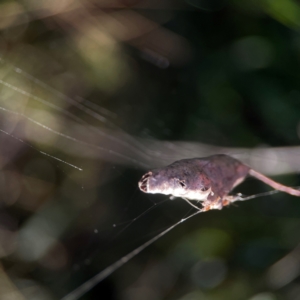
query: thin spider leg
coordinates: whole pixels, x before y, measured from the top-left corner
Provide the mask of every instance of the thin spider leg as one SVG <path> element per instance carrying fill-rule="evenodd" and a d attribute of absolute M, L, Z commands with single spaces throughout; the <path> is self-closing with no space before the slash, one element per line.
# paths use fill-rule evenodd
<path fill-rule="evenodd" d="M 248 200 L 253 199 L 264 196 L 267 196 L 281 192 L 282 191 L 276 190 L 271 190 L 271 191 L 260 193 L 253 195 L 248 196 L 240 194 L 240 193 L 235 196 L 233 196 L 232 202 L 239 201 L 244 201 Z"/>
<path fill-rule="evenodd" d="M 281 192 L 278 190 L 273 190 L 271 191 L 265 192 L 249 196 L 244 195 L 240 193 L 239 193 L 235 195 L 230 195 L 226 197 L 223 201 L 223 205 L 225 206 L 235 202 L 238 201 L 244 201 L 254 199 L 260 197 L 267 196 Z"/>
<path fill-rule="evenodd" d="M 196 209 L 200 211 L 202 211 L 200 208 L 193 204 L 186 198 L 181 197 L 183 198 L 181 199 L 183 199 L 189 204 Z"/>
<path fill-rule="evenodd" d="M 245 195 L 244 197 L 241 193 L 239 193 L 235 195 L 227 195 L 225 199 L 222 201 L 228 202 L 228 204 L 225 205 L 228 205 L 230 203 L 233 203 L 237 201 L 243 201 L 245 199 Z"/>

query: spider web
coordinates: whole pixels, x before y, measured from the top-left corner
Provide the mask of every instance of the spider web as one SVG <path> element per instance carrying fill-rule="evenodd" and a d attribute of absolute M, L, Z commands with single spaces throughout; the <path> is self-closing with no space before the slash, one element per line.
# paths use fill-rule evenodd
<path fill-rule="evenodd" d="M 171 291 L 182 270 L 194 269 L 183 260 L 173 269 L 165 262 L 151 263 L 152 256 L 140 258 L 139 264 L 129 266 L 114 279 L 121 287 L 111 288 L 110 279 L 93 292 L 94 287 L 152 244 L 179 225 L 185 228 L 175 233 L 182 242 L 176 249 L 176 242 L 172 241 L 174 250 L 169 250 L 168 240 L 152 247 L 152 251 L 158 256 L 165 252 L 172 252 L 169 259 L 173 260 L 183 251 L 184 237 L 205 223 L 218 218 L 216 229 L 208 232 L 218 241 L 224 241 L 225 247 L 211 246 L 217 258 L 212 258 L 200 247 L 201 255 L 191 255 L 189 263 L 196 268 L 201 256 L 211 259 L 209 266 L 215 267 L 215 272 L 209 281 L 201 277 L 203 287 L 216 286 L 224 280 L 227 271 L 224 262 L 219 258 L 226 253 L 230 238 L 221 228 L 228 216 L 234 216 L 235 207 L 219 212 L 214 212 L 188 220 L 201 212 L 192 212 L 190 207 L 183 201 L 170 201 L 164 197 L 144 195 L 137 190 L 137 181 L 145 170 L 199 153 L 220 152 L 236 155 L 249 155 L 246 150 L 213 147 L 202 145 L 184 145 L 169 142 L 150 148 L 159 142 L 154 139 L 150 140 L 147 131 L 141 139 L 127 132 L 119 118 L 120 112 L 111 111 L 81 98 L 76 100 L 58 91 L 2 57 L 1 98 L 0 102 L 2 151 L 1 155 L 3 210 L 5 233 L 11 241 L 3 252 L 4 264 L 15 285 L 27 296 L 34 293 L 44 299 L 61 298 L 70 300 L 79 298 L 91 290 L 90 298 L 94 299 L 99 294 L 113 300 L 114 290 L 125 291 L 123 297 L 151 290 L 162 297 Z M 145 280 L 154 273 L 150 281 L 165 276 L 166 283 L 162 286 L 157 282 L 146 285 Z M 245 200 L 272 194 L 272 190 L 261 195 L 258 191 Z M 23 274 L 16 270 L 17 263 L 25 270 L 33 266 Z M 137 268 L 145 268 L 138 280 L 133 279 L 138 276 Z M 203 231 L 198 239 L 204 242 Z M 15 259 L 6 259 L 13 254 Z M 15 244 L 17 233 L 19 243 Z M 145 130 L 142 126 L 137 131 Z M 268 163 L 272 165 L 272 158 Z"/>

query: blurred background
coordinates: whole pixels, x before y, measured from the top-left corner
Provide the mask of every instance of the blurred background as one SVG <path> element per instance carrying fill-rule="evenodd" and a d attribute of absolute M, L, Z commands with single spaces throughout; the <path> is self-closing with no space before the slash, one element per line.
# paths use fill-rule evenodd
<path fill-rule="evenodd" d="M 42 1 L 34 0 L 12 1 L 0 2 L 0 299 L 8 300 L 30 299 L 47 300 L 60 299 L 96 274 L 160 232 L 192 213 L 191 207 L 181 199 L 169 200 L 166 196 L 142 194 L 137 187 L 138 180 L 150 168 L 166 165 L 178 159 L 225 153 L 235 156 L 259 171 L 287 185 L 300 187 L 300 87 L 300 4 L 292 0 L 209 0 L 162 0 L 158 1 L 138 0 L 62 0 Z M 260 300 L 300 299 L 300 200 L 294 197 L 280 193 L 233 205 L 228 208 L 199 215 L 178 226 L 84 295 L 81 299 L 150 300 L 172 299 L 189 300 L 247 299 Z M 256 180 L 250 178 L 235 190 L 249 196 L 271 190 Z"/>

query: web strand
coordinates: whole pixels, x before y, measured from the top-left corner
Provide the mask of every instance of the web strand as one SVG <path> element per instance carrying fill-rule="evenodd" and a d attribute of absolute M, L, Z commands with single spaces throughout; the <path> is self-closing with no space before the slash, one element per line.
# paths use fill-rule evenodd
<path fill-rule="evenodd" d="M 154 237 L 140 246 L 135 249 L 134 250 L 103 270 L 93 277 L 71 292 L 62 298 L 61 300 L 76 300 L 92 289 L 95 286 L 113 273 L 149 246 L 169 232 L 176 227 L 182 223 L 195 216 L 201 213 L 205 212 L 196 206 L 186 199 L 188 204 L 197 209 L 197 211 L 189 216 L 180 220 L 176 223 Z M 238 194 L 232 202 L 239 201 L 244 201 L 260 197 L 267 196 L 280 192 L 281 191 L 273 190 L 271 191 L 243 197 L 241 194 Z"/>
<path fill-rule="evenodd" d="M 180 224 L 202 212 L 203 211 L 198 211 L 184 219 L 182 219 L 164 231 L 154 237 L 137 248 L 114 263 L 84 283 L 73 291 L 62 298 L 61 300 L 76 300 L 92 289 L 93 287 L 106 278 L 118 269 L 145 249 Z"/>
<path fill-rule="evenodd" d="M 148 161 L 151 159 L 146 148 L 136 141 L 134 138 L 127 134 L 125 135 L 124 132 L 120 131 L 128 139 L 130 139 L 130 143 L 125 140 L 116 138 L 112 135 L 107 134 L 104 132 L 94 127 L 94 131 L 98 134 L 118 144 L 122 145 L 127 148 L 136 153 Z M 77 123 L 88 125 L 87 123 L 72 113 L 69 112 L 64 109 L 30 93 L 15 86 L 7 82 L 0 79 L 0 83 L 10 89 L 18 93 L 26 96 L 31 98 L 36 101 L 43 104 L 60 113 L 70 118 L 74 121 L 79 122 Z M 103 149 L 111 153 L 115 154 L 118 156 L 128 160 L 135 161 L 135 164 L 141 165 L 144 167 L 148 168 L 148 165 L 143 164 L 129 157 L 120 154 L 114 151 Z M 20 113 L 18 114 L 28 119 L 31 119 Z M 80 107 L 79 107 L 83 112 L 87 113 L 87 111 Z M 1 109 L 9 112 L 9 110 L 2 107 Z M 137 147 L 133 147 L 134 144 Z M 72 100 L 76 103 L 78 102 Z M 136 144 L 138 143 L 138 147 Z M 99 148 L 103 148 L 98 146 Z M 79 106 L 74 106 L 77 107 Z"/>
<path fill-rule="evenodd" d="M 83 171 L 83 169 L 66 161 L 63 160 L 49 154 L 43 151 L 41 151 L 36 148 L 30 144 L 19 138 L 1 129 L 0 128 L 0 132 L 1 132 L 9 136 L 22 143 L 38 152 L 43 155 L 51 158 L 55 160 L 65 164 L 76 169 L 80 171 Z"/>
<path fill-rule="evenodd" d="M 50 86 L 45 83 L 32 75 L 8 62 L 1 57 L 0 58 L 0 63 L 5 64 L 11 67 L 15 73 L 24 77 L 32 82 L 36 85 L 40 87 L 49 92 L 56 97 L 68 103 L 82 111 L 93 118 L 110 126 L 119 130 L 122 134 L 129 142 L 117 139 L 100 131 L 100 134 L 115 141 L 116 142 L 132 148 L 132 150 L 138 153 L 143 156 L 144 155 L 146 159 L 150 158 L 148 153 L 149 149 L 130 135 L 128 133 L 124 132 L 122 128 L 111 122 L 105 117 L 95 111 L 95 105 L 84 99 L 82 99 L 92 107 L 89 108 L 77 101 L 71 98 Z M 60 112 L 81 123 L 85 123 L 85 122 L 73 114 L 43 99 L 21 89 L 11 84 L 0 79 L 0 83 L 9 88 L 19 93 L 30 97 L 35 100 L 48 106 L 55 110 L 60 111 Z M 106 115 L 111 116 L 114 114 L 106 109 L 101 108 L 102 112 L 104 110 Z M 156 154 L 161 155 L 161 153 L 150 151 L 152 154 Z M 131 147 L 132 144 L 136 147 Z"/>
<path fill-rule="evenodd" d="M 77 139 L 73 137 L 57 131 L 33 119 L 21 113 L 12 111 L 3 107 L 0 106 L 0 110 L 4 111 L 11 114 L 17 115 L 38 126 L 54 134 L 62 137 L 76 143 L 87 146 L 92 147 L 105 152 L 112 154 L 125 160 L 130 161 L 135 164 L 147 168 L 148 166 L 134 159 L 122 154 L 115 151 L 106 149 L 100 146 L 85 142 Z M 6 134 L 10 135 L 16 139 L 42 153 L 42 152 L 34 148 L 34 147 L 20 139 L 2 130 L 2 132 L 6 133 Z M 58 158 L 55 159 L 59 160 Z"/>

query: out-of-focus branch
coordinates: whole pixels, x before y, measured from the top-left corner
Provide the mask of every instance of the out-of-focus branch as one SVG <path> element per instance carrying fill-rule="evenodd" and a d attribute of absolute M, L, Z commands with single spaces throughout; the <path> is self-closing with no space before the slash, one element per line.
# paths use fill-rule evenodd
<path fill-rule="evenodd" d="M 129 135 L 124 132 L 116 130 L 110 130 L 88 126 L 80 125 L 66 120 L 62 121 L 64 125 L 59 131 L 51 130 L 51 124 L 46 124 L 40 120 L 33 121 L 24 115 L 19 115 L 24 125 L 17 128 L 26 128 L 26 130 L 16 130 L 13 134 L 31 143 L 39 144 L 44 150 L 50 147 L 79 158 L 101 159 L 121 164 L 138 167 L 142 169 L 152 168 L 168 164 L 176 160 L 187 158 L 202 157 L 220 153 L 227 154 L 239 159 L 250 166 L 254 169 L 267 175 L 276 175 L 299 172 L 300 168 L 300 146 L 288 147 L 268 147 L 246 148 L 223 147 L 195 142 L 172 141 L 160 141 L 153 139 L 147 139 L 137 138 Z"/>

